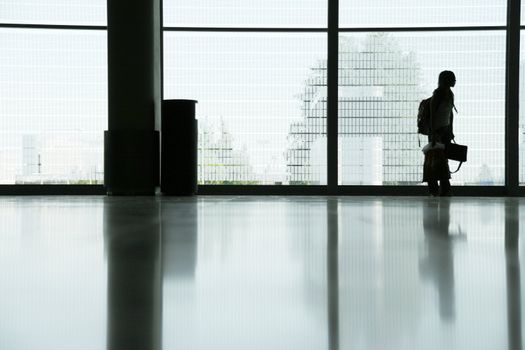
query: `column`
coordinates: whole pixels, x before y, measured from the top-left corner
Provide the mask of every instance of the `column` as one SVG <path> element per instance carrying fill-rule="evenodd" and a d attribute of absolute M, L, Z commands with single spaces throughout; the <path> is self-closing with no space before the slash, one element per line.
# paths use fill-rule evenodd
<path fill-rule="evenodd" d="M 107 0 L 108 30 L 108 129 L 105 133 L 105 183 L 108 194 L 119 195 L 153 195 L 159 182 L 159 135 L 161 74 L 160 73 L 160 42 L 161 28 L 159 0 Z"/>

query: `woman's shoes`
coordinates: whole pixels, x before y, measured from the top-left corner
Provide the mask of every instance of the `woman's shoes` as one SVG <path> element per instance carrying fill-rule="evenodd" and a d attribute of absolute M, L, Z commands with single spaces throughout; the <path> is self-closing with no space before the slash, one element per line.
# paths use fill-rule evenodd
<path fill-rule="evenodd" d="M 439 196 L 442 197 L 451 197 L 452 193 L 449 181 L 442 181 L 441 186 L 439 186 L 437 182 L 429 182 L 428 186 L 429 194 L 430 196 L 435 197 Z"/>
<path fill-rule="evenodd" d="M 432 181 L 428 183 L 428 188 L 430 196 L 435 197 L 439 195 L 439 186 L 437 182 Z"/>
<path fill-rule="evenodd" d="M 451 197 L 452 195 L 452 191 L 450 190 L 446 191 L 444 191 L 438 195 L 441 197 Z"/>
<path fill-rule="evenodd" d="M 452 195 L 451 186 L 449 180 L 442 180 L 440 183 L 440 196 L 443 197 L 451 197 Z"/>

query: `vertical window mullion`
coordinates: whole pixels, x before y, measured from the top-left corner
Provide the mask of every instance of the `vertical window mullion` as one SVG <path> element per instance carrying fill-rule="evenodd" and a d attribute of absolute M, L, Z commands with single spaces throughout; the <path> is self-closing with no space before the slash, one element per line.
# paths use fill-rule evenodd
<path fill-rule="evenodd" d="M 327 182 L 329 194 L 336 194 L 338 186 L 338 65 L 339 43 L 339 0 L 328 0 L 328 42 L 327 85 L 327 166 Z"/>
<path fill-rule="evenodd" d="M 505 159 L 506 189 L 508 195 L 517 195 L 519 191 L 519 104 L 520 42 L 521 0 L 508 0 L 507 16 L 507 47 L 506 70 L 506 100 L 505 145 Z"/>

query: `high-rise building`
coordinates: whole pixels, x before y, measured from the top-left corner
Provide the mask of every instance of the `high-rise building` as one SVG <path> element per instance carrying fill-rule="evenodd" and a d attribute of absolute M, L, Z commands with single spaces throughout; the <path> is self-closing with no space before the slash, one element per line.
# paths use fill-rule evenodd
<path fill-rule="evenodd" d="M 371 34 L 361 43 L 342 36 L 340 40 L 339 74 L 339 176 L 341 184 L 368 184 L 376 185 L 413 184 L 421 181 L 421 155 L 415 134 L 418 103 L 422 99 L 420 69 L 414 53 L 402 51 L 395 39 L 386 34 Z M 287 154 L 287 164 L 289 180 L 292 185 L 307 179 L 306 184 L 320 184 L 326 177 L 326 97 L 327 63 L 325 59 L 317 63 L 308 79 L 302 96 L 304 120 L 291 124 L 289 135 L 290 145 Z M 324 171 L 319 171 L 319 165 L 323 165 Z"/>

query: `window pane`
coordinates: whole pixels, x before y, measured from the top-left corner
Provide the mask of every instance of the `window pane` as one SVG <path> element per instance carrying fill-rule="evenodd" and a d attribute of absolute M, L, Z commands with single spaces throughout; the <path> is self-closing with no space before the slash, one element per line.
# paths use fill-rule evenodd
<path fill-rule="evenodd" d="M 82 31 L 11 29 L 0 29 L 0 118 L 0 184 L 31 183 L 55 183 L 70 184 L 103 183 L 103 132 L 107 127 L 107 86 L 106 33 L 102 31 Z"/>
<path fill-rule="evenodd" d="M 52 24 L 85 25 L 106 25 L 106 0 L 4 0 L 0 0 L 0 23 L 15 23 Z"/>
<path fill-rule="evenodd" d="M 493 32 L 380 33 L 341 35 L 340 40 L 339 72 L 339 182 L 345 185 L 416 185 L 421 183 L 423 158 L 418 142 L 416 117 L 420 100 L 431 95 L 436 86 L 439 73 L 444 70 L 453 70 L 457 77 L 457 85 L 454 89 L 457 109 L 454 120 L 454 132 L 458 143 L 469 145 L 468 161 L 457 174 L 451 176 L 454 185 L 504 185 L 505 71 L 505 32 Z M 457 163 L 450 161 L 451 170 L 455 170 Z M 422 136 L 422 147 L 427 140 Z"/>
<path fill-rule="evenodd" d="M 164 0 L 164 26 L 184 27 L 327 27 L 327 0 L 250 0 L 246 1 L 230 0 Z"/>
<path fill-rule="evenodd" d="M 326 38 L 325 34 L 183 33 L 165 32 L 165 98 L 185 98 L 198 100 L 199 138 L 199 183 L 204 184 L 326 184 L 326 76 L 325 72 L 326 52 Z"/>
<path fill-rule="evenodd" d="M 418 27 L 441 26 L 473 26 L 506 25 L 506 10 L 507 0 L 471 0 L 467 1 L 447 0 L 436 1 L 432 0 L 340 0 L 340 27 Z"/>
<path fill-rule="evenodd" d="M 524 32 L 522 29 L 521 34 L 520 63 L 520 95 L 519 128 L 519 151 L 520 185 L 525 185 L 525 108 L 522 106 L 525 106 L 525 43 L 522 41 L 525 40 Z"/>

